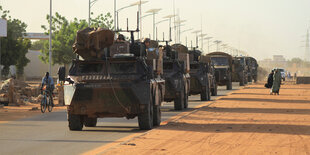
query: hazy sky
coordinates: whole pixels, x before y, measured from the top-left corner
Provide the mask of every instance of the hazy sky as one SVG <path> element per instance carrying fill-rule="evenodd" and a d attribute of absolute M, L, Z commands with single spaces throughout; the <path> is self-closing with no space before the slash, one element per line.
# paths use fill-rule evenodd
<path fill-rule="evenodd" d="M 177 9 L 179 10 L 181 18 L 187 21 L 182 29 L 192 28 L 196 30 L 200 29 L 201 25 L 201 17 L 202 15 L 203 32 L 231 46 L 244 50 L 251 55 L 259 59 L 270 58 L 274 55 L 278 54 L 285 55 L 286 58 L 299 57 L 303 58 L 305 54 L 304 45 L 306 31 L 310 24 L 310 0 L 175 0 Z M 49 0 L 0 0 L 0 4 L 4 9 L 9 10 L 14 18 L 18 18 L 28 24 L 27 32 L 43 32 L 41 25 L 47 25 L 46 16 L 49 12 Z M 53 0 L 53 13 L 57 12 L 71 20 L 75 17 L 82 19 L 88 19 L 88 0 Z M 162 8 L 157 17 L 157 21 L 162 20 L 162 17 L 173 14 L 173 0 L 149 0 L 149 2 L 143 5 L 143 12 L 153 8 Z M 99 0 L 92 8 L 95 16 L 101 13 L 113 12 L 113 0 Z M 120 12 L 120 20 L 121 26 L 125 26 L 126 18 L 129 17 L 130 25 L 133 29 L 136 24 L 136 15 L 137 7 L 133 7 Z M 152 34 L 152 17 L 146 17 L 143 21 L 144 29 L 143 34 Z M 164 22 L 158 26 L 160 39 L 164 30 L 167 39 L 168 33 L 168 22 Z M 138 0 L 117 0 L 118 8 L 128 5 Z M 190 32 L 187 32 L 182 35 L 182 40 L 185 45 L 185 36 L 188 36 L 188 41 L 195 40 L 195 35 Z"/>

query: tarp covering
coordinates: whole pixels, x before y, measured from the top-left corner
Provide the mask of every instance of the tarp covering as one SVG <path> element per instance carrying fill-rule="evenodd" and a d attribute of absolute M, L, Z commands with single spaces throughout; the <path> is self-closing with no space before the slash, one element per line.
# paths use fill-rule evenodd
<path fill-rule="evenodd" d="M 188 50 L 189 49 L 185 46 L 181 44 L 175 44 L 173 45 L 172 46 L 172 50 L 173 48 L 176 52 L 181 53 L 189 53 Z"/>
<path fill-rule="evenodd" d="M 78 31 L 77 34 L 76 40 L 73 46 L 73 52 L 81 56 L 84 60 L 91 59 L 97 59 L 102 57 L 104 53 L 103 50 L 108 47 L 112 45 L 114 42 L 114 32 L 110 30 L 102 28 L 85 28 L 85 29 Z"/>

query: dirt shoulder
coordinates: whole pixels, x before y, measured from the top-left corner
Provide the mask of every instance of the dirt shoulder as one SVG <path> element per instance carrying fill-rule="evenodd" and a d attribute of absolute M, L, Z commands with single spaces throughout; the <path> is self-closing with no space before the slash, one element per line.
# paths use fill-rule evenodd
<path fill-rule="evenodd" d="M 203 107 L 180 119 L 159 127 L 120 145 L 114 148 L 105 151 L 104 154 L 310 154 L 310 85 L 296 85 L 287 83 L 281 87 L 279 96 L 269 95 L 269 89 L 264 89 L 263 84 L 246 86 L 244 89 L 235 91 L 230 95 L 223 97 L 207 107 Z"/>

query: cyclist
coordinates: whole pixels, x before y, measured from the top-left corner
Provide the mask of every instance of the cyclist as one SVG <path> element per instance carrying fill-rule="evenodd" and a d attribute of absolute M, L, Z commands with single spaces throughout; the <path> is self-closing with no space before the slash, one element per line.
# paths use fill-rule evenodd
<path fill-rule="evenodd" d="M 42 78 L 41 91 L 44 86 L 45 85 L 46 85 L 46 89 L 52 94 L 48 94 L 51 96 L 52 103 L 52 106 L 54 106 L 53 101 L 53 92 L 55 87 L 54 86 L 53 78 L 50 76 L 49 77 L 49 72 L 46 72 L 45 76 Z"/>

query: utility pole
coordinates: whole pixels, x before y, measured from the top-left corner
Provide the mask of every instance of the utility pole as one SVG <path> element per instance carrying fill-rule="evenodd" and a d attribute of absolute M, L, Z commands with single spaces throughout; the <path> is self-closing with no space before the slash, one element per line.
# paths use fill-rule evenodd
<path fill-rule="evenodd" d="M 305 61 L 310 61 L 310 55 L 309 40 L 309 28 L 307 31 L 306 38 L 305 53 Z"/>
<path fill-rule="evenodd" d="M 53 76 L 52 75 L 52 0 L 50 0 L 50 19 L 49 17 L 50 22 L 49 37 L 49 75 Z"/>

